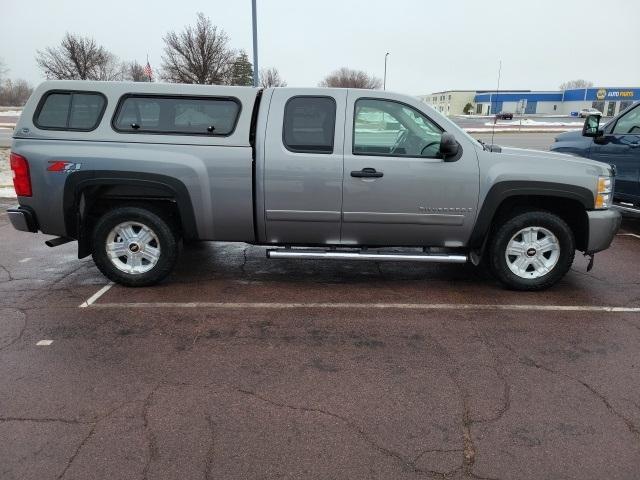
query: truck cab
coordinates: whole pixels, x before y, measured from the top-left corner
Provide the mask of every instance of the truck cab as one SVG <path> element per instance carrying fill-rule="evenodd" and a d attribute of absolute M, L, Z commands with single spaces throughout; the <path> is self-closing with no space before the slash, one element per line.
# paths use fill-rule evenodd
<path fill-rule="evenodd" d="M 636 103 L 602 126 L 600 126 L 600 115 L 589 115 L 585 122 L 585 129 L 581 132 L 569 132 L 558 136 L 551 147 L 551 151 L 570 153 L 601 162 L 610 164 L 616 169 L 615 182 L 615 200 L 640 208 L 640 103 Z"/>
<path fill-rule="evenodd" d="M 436 245 L 455 247 L 463 246 L 470 237 L 477 211 L 479 188 L 479 171 L 476 142 L 443 118 L 436 121 L 422 112 L 424 105 L 417 100 L 385 92 L 339 89 L 274 89 L 264 93 L 262 101 L 270 107 L 258 117 L 257 158 L 258 211 L 265 213 L 257 222 L 261 242 L 272 244 L 320 244 L 354 246 L 413 246 Z M 455 154 L 443 159 L 440 149 L 442 136 L 446 131 L 453 135 L 457 150 Z"/>

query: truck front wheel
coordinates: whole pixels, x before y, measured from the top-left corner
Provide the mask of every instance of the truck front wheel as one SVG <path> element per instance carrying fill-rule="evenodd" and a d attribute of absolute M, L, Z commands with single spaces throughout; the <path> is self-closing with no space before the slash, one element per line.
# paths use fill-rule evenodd
<path fill-rule="evenodd" d="M 499 281 L 509 288 L 516 290 L 531 291 L 543 290 L 553 285 L 565 275 L 573 263 L 575 252 L 575 239 L 572 231 L 565 221 L 556 215 L 543 211 L 529 211 L 514 216 L 501 225 L 490 240 L 489 251 L 489 261 L 492 271 Z"/>
<path fill-rule="evenodd" d="M 99 218 L 93 231 L 93 259 L 97 267 L 106 277 L 115 282 L 130 287 L 138 287 L 156 284 L 170 273 L 177 259 L 178 249 L 178 241 L 176 232 L 171 223 L 164 218 L 161 213 L 143 207 L 123 206 L 109 211 Z"/>

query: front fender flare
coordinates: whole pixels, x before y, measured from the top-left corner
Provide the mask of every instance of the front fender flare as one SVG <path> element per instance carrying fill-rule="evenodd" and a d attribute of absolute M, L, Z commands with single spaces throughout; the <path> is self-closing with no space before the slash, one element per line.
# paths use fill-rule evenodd
<path fill-rule="evenodd" d="M 593 209 L 595 200 L 593 192 L 587 188 L 575 185 L 551 182 L 533 181 L 505 181 L 494 184 L 485 197 L 478 215 L 470 238 L 469 245 L 471 249 L 482 249 L 496 213 L 503 202 L 510 198 L 524 196 L 548 197 L 569 199 L 577 201 L 587 210 Z"/>

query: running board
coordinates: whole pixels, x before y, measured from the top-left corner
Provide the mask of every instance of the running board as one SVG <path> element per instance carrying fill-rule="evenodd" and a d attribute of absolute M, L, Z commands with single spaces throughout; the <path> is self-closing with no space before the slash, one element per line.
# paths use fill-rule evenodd
<path fill-rule="evenodd" d="M 267 250 L 267 257 L 273 259 L 308 259 L 321 260 L 326 259 L 349 260 L 397 261 L 425 262 L 434 263 L 466 263 L 468 259 L 467 255 L 457 254 L 438 254 L 424 253 L 420 254 L 416 253 L 411 254 L 405 253 L 372 253 L 360 251 L 354 252 L 330 250 L 277 249 Z"/>
<path fill-rule="evenodd" d="M 631 204 L 621 203 L 615 203 L 612 205 L 612 209 L 614 209 L 624 213 L 628 213 L 636 215 L 640 215 L 640 208 L 635 207 Z"/>

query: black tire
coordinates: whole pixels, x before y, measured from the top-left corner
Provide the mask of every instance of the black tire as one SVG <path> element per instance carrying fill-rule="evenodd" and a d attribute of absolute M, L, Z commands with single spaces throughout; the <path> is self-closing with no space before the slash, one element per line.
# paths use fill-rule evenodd
<path fill-rule="evenodd" d="M 514 290 L 529 291 L 537 291 L 547 289 L 563 278 L 572 265 L 575 254 L 575 239 L 572 231 L 565 221 L 556 215 L 545 211 L 530 211 L 514 215 L 500 225 L 492 236 L 489 243 L 488 262 L 491 270 L 495 277 L 506 287 Z M 508 264 L 508 260 L 515 262 L 516 256 L 507 257 L 506 253 L 508 244 L 518 232 L 529 227 L 541 227 L 552 233 L 556 238 L 560 250 L 555 264 L 547 273 L 535 278 L 525 278 L 513 272 Z M 528 249 L 523 255 L 529 255 L 536 248 Z M 524 271 L 532 276 L 539 274 Z M 533 264 L 526 267 L 533 269 Z"/>
<path fill-rule="evenodd" d="M 142 287 L 156 284 L 166 277 L 172 270 L 176 262 L 179 249 L 179 237 L 175 226 L 162 212 L 151 207 L 143 206 L 122 206 L 109 211 L 100 217 L 95 225 L 92 238 L 93 260 L 99 270 L 109 279 L 119 284 L 129 287 Z M 160 253 L 157 262 L 147 271 L 140 273 L 128 273 L 118 268 L 107 253 L 106 245 L 112 229 L 126 222 L 134 222 L 145 226 L 152 230 L 157 238 L 151 241 L 149 245 L 154 246 L 158 244 Z M 151 264 L 148 260 L 145 267 Z"/>

